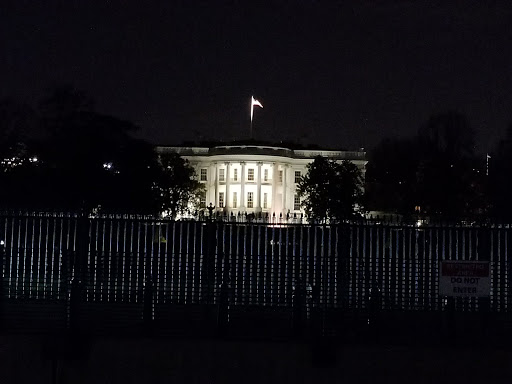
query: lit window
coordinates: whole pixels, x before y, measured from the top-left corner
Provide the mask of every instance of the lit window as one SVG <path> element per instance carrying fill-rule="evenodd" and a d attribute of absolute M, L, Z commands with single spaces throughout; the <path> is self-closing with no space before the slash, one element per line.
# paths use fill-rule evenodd
<path fill-rule="evenodd" d="M 264 181 L 267 182 L 268 180 L 268 169 L 265 169 L 264 172 Z"/>
<path fill-rule="evenodd" d="M 300 197 L 297 195 L 295 195 L 294 198 L 294 209 L 295 211 L 300 210 Z"/>
<path fill-rule="evenodd" d="M 219 207 L 222 208 L 224 207 L 224 192 L 219 192 Z"/>
<path fill-rule="evenodd" d="M 219 169 L 219 180 L 220 182 L 224 182 L 225 180 L 225 170 L 223 169 Z"/>
<path fill-rule="evenodd" d="M 249 208 L 253 208 L 253 192 L 248 192 L 247 197 L 247 207 Z"/>
<path fill-rule="evenodd" d="M 248 181 L 254 181 L 254 169 L 250 168 L 252 169 L 248 169 Z"/>
<path fill-rule="evenodd" d="M 238 169 L 234 169 L 234 174 L 233 178 L 235 182 L 236 181 L 238 180 Z"/>
<path fill-rule="evenodd" d="M 299 183 L 301 179 L 301 172 L 299 171 L 295 171 L 295 183 Z"/>
<path fill-rule="evenodd" d="M 281 169 L 279 172 L 279 182 L 282 183 L 283 181 L 283 172 Z"/>
<path fill-rule="evenodd" d="M 237 208 L 237 192 L 233 192 L 233 203 L 232 201 L 233 208 Z"/>
<path fill-rule="evenodd" d="M 200 181 L 207 181 L 207 170 L 206 168 L 202 168 L 200 171 Z"/>
<path fill-rule="evenodd" d="M 265 193 L 263 195 L 263 208 L 266 209 L 268 208 L 267 199 L 267 195 L 269 194 Z"/>

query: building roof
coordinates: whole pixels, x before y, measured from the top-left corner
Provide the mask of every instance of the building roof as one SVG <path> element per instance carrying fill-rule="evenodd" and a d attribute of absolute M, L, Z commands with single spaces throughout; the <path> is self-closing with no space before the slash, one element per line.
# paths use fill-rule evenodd
<path fill-rule="evenodd" d="M 190 145 L 174 146 L 157 146 L 156 150 L 160 153 L 167 152 L 177 153 L 182 156 L 205 156 L 228 155 L 256 155 L 277 156 L 302 159 L 311 159 L 317 156 L 322 156 L 337 160 L 366 160 L 366 153 L 364 150 L 356 151 L 332 150 L 322 149 L 318 147 L 308 148 L 293 148 L 282 146 L 269 145 L 268 143 L 254 143 L 256 142 L 242 143 L 234 143 L 219 145 L 219 143 L 214 143 L 217 145 L 203 146 Z"/>
<path fill-rule="evenodd" d="M 322 147 L 316 144 L 303 144 L 291 141 L 284 141 L 274 142 L 262 140 L 248 139 L 246 140 L 216 141 L 208 140 L 210 141 L 186 141 L 179 144 L 174 143 L 161 145 L 163 147 L 208 147 L 208 148 L 220 146 L 239 146 L 243 145 L 248 146 L 258 146 L 277 147 L 281 147 L 294 150 L 298 149 L 337 150 L 345 151 L 345 148 L 328 148 Z"/>

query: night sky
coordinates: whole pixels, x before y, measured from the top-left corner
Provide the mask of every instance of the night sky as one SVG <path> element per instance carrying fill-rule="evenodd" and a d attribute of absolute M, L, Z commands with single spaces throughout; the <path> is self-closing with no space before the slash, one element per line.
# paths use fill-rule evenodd
<path fill-rule="evenodd" d="M 255 109 L 254 130 L 256 138 L 274 141 L 289 140 L 350 149 L 371 148 L 384 137 L 404 137 L 413 135 L 432 113 L 453 109 L 464 113 L 477 132 L 478 152 L 490 151 L 512 121 L 512 4 L 489 1 L 421 1 L 359 1 L 338 6 L 318 1 L 285 1 L 266 4 L 234 1 L 230 4 L 206 1 L 201 5 L 187 1 L 29 1 L 2 1 L 0 8 L 0 97 L 10 97 L 34 103 L 51 87 L 60 84 L 71 84 L 95 97 L 99 111 L 132 121 L 141 126 L 138 136 L 160 144 L 203 139 L 231 140 L 247 138 L 249 131 L 249 104 L 251 93 L 262 102 L 264 109 Z"/>

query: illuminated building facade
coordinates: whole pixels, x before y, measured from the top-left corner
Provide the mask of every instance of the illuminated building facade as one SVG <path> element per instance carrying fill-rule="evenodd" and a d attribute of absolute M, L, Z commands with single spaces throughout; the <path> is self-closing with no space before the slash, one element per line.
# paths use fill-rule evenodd
<path fill-rule="evenodd" d="M 366 164 L 365 151 L 342 151 L 299 149 L 257 145 L 230 145 L 228 146 L 200 147 L 190 147 L 160 146 L 156 148 L 158 154 L 171 153 L 176 153 L 188 160 L 195 169 L 199 180 L 206 185 L 206 194 L 202 202 L 203 206 L 213 205 L 216 211 L 222 211 L 228 214 L 248 213 L 276 215 L 297 214 L 303 213 L 296 190 L 298 181 L 306 171 L 306 165 L 319 155 L 336 161 L 349 160 L 358 166 L 364 173 Z"/>

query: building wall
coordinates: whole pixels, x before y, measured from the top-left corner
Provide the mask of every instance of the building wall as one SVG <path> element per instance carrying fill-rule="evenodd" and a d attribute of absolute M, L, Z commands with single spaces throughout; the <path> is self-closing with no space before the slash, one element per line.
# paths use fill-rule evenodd
<path fill-rule="evenodd" d="M 213 205 L 217 211 L 223 211 L 227 213 L 267 213 L 271 215 L 302 214 L 303 212 L 297 205 L 295 200 L 298 177 L 305 174 L 307 164 L 313 161 L 314 157 L 320 155 L 337 161 L 350 160 L 360 167 L 364 174 L 366 165 L 365 152 L 359 151 L 292 150 L 287 148 L 260 146 L 241 146 L 221 146 L 209 148 L 197 147 L 157 147 L 157 153 L 176 153 L 188 160 L 195 169 L 199 179 L 206 187 L 206 206 Z"/>

